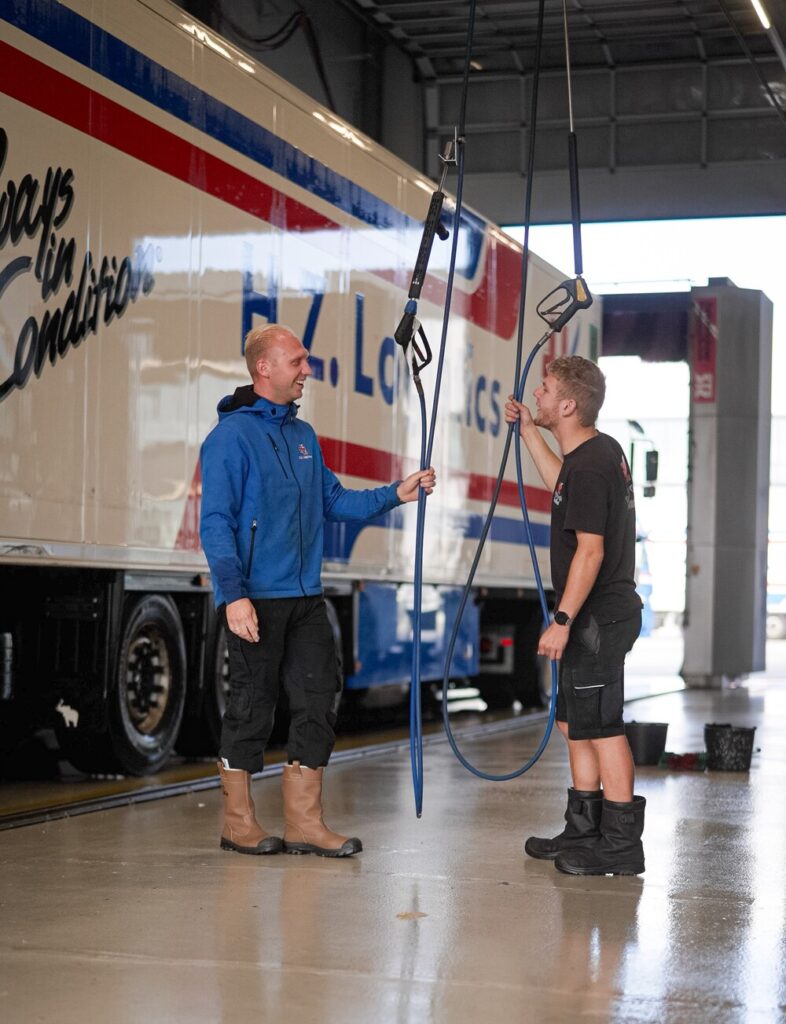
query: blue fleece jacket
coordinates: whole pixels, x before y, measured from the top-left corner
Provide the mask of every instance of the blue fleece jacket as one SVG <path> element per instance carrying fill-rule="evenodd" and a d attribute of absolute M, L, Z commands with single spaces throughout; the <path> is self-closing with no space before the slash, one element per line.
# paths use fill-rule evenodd
<path fill-rule="evenodd" d="M 216 605 L 242 598 L 281 598 L 320 594 L 324 521 L 364 520 L 376 517 L 401 504 L 396 493 L 398 482 L 367 490 L 347 490 L 325 465 L 316 435 L 311 425 L 297 418 L 297 405 L 277 405 L 256 395 L 249 385 L 224 398 L 218 405 L 219 422 L 203 443 L 201 454 L 202 487 L 200 537 L 211 573 Z"/>

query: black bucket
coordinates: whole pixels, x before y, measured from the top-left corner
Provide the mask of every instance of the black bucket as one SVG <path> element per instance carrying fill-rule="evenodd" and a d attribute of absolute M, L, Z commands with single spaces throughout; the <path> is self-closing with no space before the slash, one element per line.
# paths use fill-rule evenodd
<path fill-rule="evenodd" d="M 753 748 L 755 727 L 738 727 L 727 724 L 705 724 L 704 737 L 707 754 L 707 766 L 708 770 L 743 772 L 750 770 Z"/>
<path fill-rule="evenodd" d="M 639 723 L 634 721 L 625 723 L 625 732 L 632 752 L 634 763 L 638 765 L 657 765 L 665 749 L 668 723 Z"/>

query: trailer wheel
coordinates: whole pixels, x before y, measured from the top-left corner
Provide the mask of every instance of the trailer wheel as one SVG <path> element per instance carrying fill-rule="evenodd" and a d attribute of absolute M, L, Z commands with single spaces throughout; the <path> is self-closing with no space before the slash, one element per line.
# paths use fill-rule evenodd
<path fill-rule="evenodd" d="M 221 727 L 229 690 L 229 659 L 225 627 L 220 620 L 216 624 L 205 660 L 205 680 L 203 693 L 194 695 L 193 709 L 190 714 L 187 706 L 176 745 L 177 751 L 186 756 L 217 756 L 220 743 Z"/>
<path fill-rule="evenodd" d="M 167 596 L 149 595 L 127 604 L 123 617 L 120 642 L 106 697 L 106 723 L 101 729 L 80 723 L 78 728 L 57 727 L 61 750 L 76 768 L 89 773 L 149 774 L 161 768 L 172 753 L 183 713 L 186 688 L 186 658 L 182 623 L 174 603 Z"/>
<path fill-rule="evenodd" d="M 108 714 L 112 751 L 122 771 L 137 775 L 152 773 L 162 766 L 172 753 L 183 713 L 186 689 L 186 657 L 182 625 L 176 606 L 167 596 L 147 595 L 129 607 L 125 614 L 115 673 L 108 696 Z"/>

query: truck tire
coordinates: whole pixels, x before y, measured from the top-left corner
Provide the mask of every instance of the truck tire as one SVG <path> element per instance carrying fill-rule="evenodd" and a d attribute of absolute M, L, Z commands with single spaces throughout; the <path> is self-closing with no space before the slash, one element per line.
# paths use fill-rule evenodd
<path fill-rule="evenodd" d="M 134 775 L 150 774 L 163 766 L 173 751 L 184 709 L 186 692 L 186 657 L 182 623 L 176 607 L 170 598 L 160 595 L 147 595 L 128 607 L 124 619 L 114 678 L 110 685 L 108 715 L 112 749 L 121 770 Z"/>
<path fill-rule="evenodd" d="M 222 621 L 217 621 L 205 660 L 205 679 L 203 693 L 194 696 L 193 710 L 190 714 L 187 706 L 176 745 L 177 752 L 189 757 L 206 756 L 217 756 L 220 743 L 221 727 L 229 690 L 229 659 L 225 628 Z"/>
<path fill-rule="evenodd" d="M 186 657 L 182 623 L 176 607 L 170 598 L 162 595 L 147 595 L 134 600 L 127 599 L 120 632 L 120 638 L 106 697 L 106 726 L 101 732 L 87 728 L 58 728 L 58 737 L 62 751 L 75 767 L 88 773 L 138 775 L 151 774 L 161 768 L 172 754 L 183 714 L 186 690 Z"/>

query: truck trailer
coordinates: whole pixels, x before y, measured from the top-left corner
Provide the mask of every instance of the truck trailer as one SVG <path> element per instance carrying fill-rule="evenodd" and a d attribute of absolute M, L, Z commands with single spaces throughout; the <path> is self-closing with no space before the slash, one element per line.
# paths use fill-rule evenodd
<path fill-rule="evenodd" d="M 403 309 L 433 182 L 166 0 L 0 1 L 0 718 L 0 744 L 8 756 L 31 730 L 53 727 L 64 755 L 83 771 L 143 774 L 157 770 L 175 750 L 191 755 L 215 753 L 227 687 L 226 646 L 199 540 L 200 444 L 216 420 L 217 401 L 247 379 L 242 340 L 252 325 L 285 323 L 304 341 L 314 369 L 299 412 L 317 429 L 326 462 L 348 487 L 372 487 L 418 468 L 420 436 L 418 400 L 393 334 Z M 457 224 L 449 202 L 445 226 L 461 235 L 434 458 L 440 484 L 428 502 L 424 571 L 422 679 L 435 684 L 442 680 L 446 644 L 496 476 L 506 432 L 502 409 L 513 382 L 522 251 L 503 231 L 468 209 Z M 406 690 L 410 677 L 416 509 L 410 505 L 367 524 L 328 524 L 323 577 L 348 699 L 383 702 Z M 511 461 L 450 668 L 454 679 L 472 679 L 489 704 L 538 704 L 542 671 L 535 653 L 541 618 Z M 600 341 L 600 302 L 551 339 L 533 368 L 533 388 L 555 355 L 577 352 L 597 359 Z M 440 334 L 450 246 L 436 242 L 420 305 L 420 320 L 432 340 Z M 549 495 L 528 466 L 526 485 L 534 538 L 548 586 Z M 533 308 L 564 276 L 531 253 L 525 349 L 543 333 Z M 422 375 L 430 401 L 434 380 Z"/>

